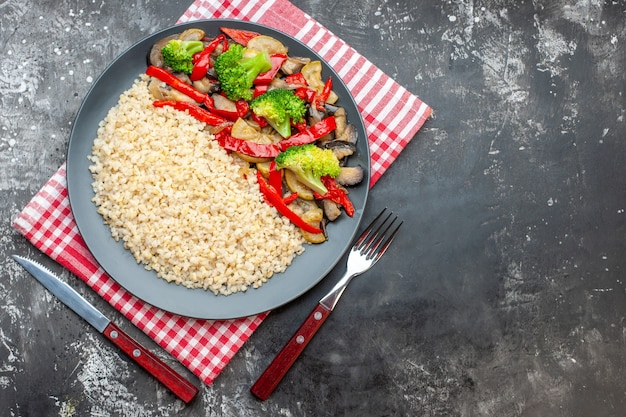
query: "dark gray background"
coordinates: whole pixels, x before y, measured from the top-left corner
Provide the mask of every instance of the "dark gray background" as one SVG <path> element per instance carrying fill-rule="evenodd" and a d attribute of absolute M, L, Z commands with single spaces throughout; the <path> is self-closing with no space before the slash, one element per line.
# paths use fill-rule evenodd
<path fill-rule="evenodd" d="M 368 0 L 357 2 L 293 1 L 435 109 L 434 115 L 371 192 L 366 221 L 386 205 L 404 217 L 406 223 L 391 252 L 369 273 L 353 282 L 335 311 L 269 401 L 261 404 L 249 394 L 249 387 L 319 299 L 343 272 L 340 266 L 307 295 L 271 314 L 220 376 L 186 407 L 54 298 L 8 258 L 12 252 L 31 256 L 51 266 L 124 328 L 182 372 L 187 372 L 87 287 L 44 257 L 10 227 L 10 222 L 64 160 L 73 118 L 92 82 L 112 59 L 139 39 L 176 21 L 190 3 L 157 1 L 121 2 L 32 1 L 0 0 L 1 57 L 0 62 L 0 213 L 0 410 L 11 416 L 175 416 L 622 416 L 626 409 L 626 308 L 624 276 L 626 245 L 626 163 L 625 124 L 626 2 L 577 0 L 529 1 L 454 1 Z"/>

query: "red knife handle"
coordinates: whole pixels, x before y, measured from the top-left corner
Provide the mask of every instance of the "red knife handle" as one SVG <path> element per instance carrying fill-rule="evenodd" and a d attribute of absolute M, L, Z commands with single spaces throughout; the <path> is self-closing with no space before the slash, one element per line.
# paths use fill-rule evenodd
<path fill-rule="evenodd" d="M 296 360 L 330 314 L 332 312 L 319 304 L 317 305 L 299 328 L 274 359 L 257 380 L 251 388 L 251 392 L 257 397 L 262 400 L 266 400 L 274 390 Z"/>
<path fill-rule="evenodd" d="M 110 322 L 103 332 L 108 339 L 170 390 L 183 401 L 187 403 L 192 400 L 198 391 L 197 387 L 163 362 L 156 356 L 141 345 L 112 322 Z"/>

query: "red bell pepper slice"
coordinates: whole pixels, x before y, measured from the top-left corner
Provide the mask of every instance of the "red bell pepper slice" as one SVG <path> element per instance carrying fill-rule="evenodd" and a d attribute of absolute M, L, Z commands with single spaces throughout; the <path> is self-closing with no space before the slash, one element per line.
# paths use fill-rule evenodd
<path fill-rule="evenodd" d="M 278 171 L 275 161 L 271 161 L 269 168 L 269 186 L 273 188 L 279 195 L 283 196 L 283 187 L 282 176 L 279 169 Z M 283 201 L 286 205 L 290 204 L 298 198 L 298 193 L 294 192 L 285 197 L 282 197 Z"/>
<path fill-rule="evenodd" d="M 304 87 L 308 86 L 308 82 L 307 82 L 305 77 L 304 76 L 301 72 L 297 73 L 288 75 L 285 77 L 285 81 L 287 84 L 300 85 L 300 86 Z"/>
<path fill-rule="evenodd" d="M 255 98 L 267 92 L 269 86 L 267 85 L 255 85 L 253 91 L 253 98 Z"/>
<path fill-rule="evenodd" d="M 211 63 L 210 58 L 211 55 L 220 43 L 220 42 L 224 42 L 224 49 L 227 49 L 228 42 L 224 34 L 220 34 L 212 41 L 200 52 L 194 56 L 194 64 L 192 72 L 190 75 L 190 80 L 195 81 L 202 79 L 206 75 Z"/>
<path fill-rule="evenodd" d="M 249 111 L 249 104 L 246 100 L 242 99 L 236 101 L 235 103 L 236 111 L 232 111 L 221 109 L 216 108 L 213 99 L 210 95 L 206 95 L 205 99 L 203 104 L 207 107 L 208 110 L 229 120 L 234 122 L 239 118 L 244 118 Z"/>
<path fill-rule="evenodd" d="M 257 171 L 257 178 L 260 190 L 266 202 L 276 208 L 282 215 L 286 217 L 295 225 L 305 231 L 316 234 L 324 232 L 320 229 L 315 227 L 307 223 L 287 206 L 281 195 L 280 195 L 267 183 L 265 179 L 259 171 Z"/>
<path fill-rule="evenodd" d="M 256 115 L 253 111 L 250 116 L 252 120 L 258 124 L 260 128 L 262 128 L 268 126 L 269 124 L 265 118 L 261 116 Z"/>
<path fill-rule="evenodd" d="M 236 138 L 230 135 L 226 132 L 222 131 L 215 135 L 215 138 L 220 146 L 227 150 L 241 153 L 246 155 L 263 158 L 273 158 L 279 154 L 280 150 L 277 145 L 271 144 L 261 144 Z"/>
<path fill-rule="evenodd" d="M 324 110 L 324 106 L 329 97 L 332 90 L 332 79 L 333 78 L 329 77 L 324 85 L 323 89 L 319 94 L 315 96 L 314 101 L 315 106 L 319 110 Z"/>
<path fill-rule="evenodd" d="M 316 95 L 316 91 L 310 88 L 306 87 L 298 87 L 293 93 L 304 101 L 310 103 L 314 100 Z"/>
<path fill-rule="evenodd" d="M 276 165 L 275 161 L 271 161 L 269 168 L 269 185 L 275 189 L 277 193 L 278 193 L 282 196 L 283 192 L 282 187 L 282 176 L 279 170 L 276 169 Z"/>
<path fill-rule="evenodd" d="M 283 198 L 283 202 L 287 205 L 288 205 L 295 201 L 298 197 L 298 193 L 296 192 L 294 192 Z"/>
<path fill-rule="evenodd" d="M 307 123 L 303 118 L 303 120 L 299 122 L 294 122 L 292 119 L 291 126 L 293 127 L 299 132 L 303 131 L 307 129 Z"/>
<path fill-rule="evenodd" d="M 200 121 L 213 126 L 218 126 L 229 123 L 228 120 L 220 116 L 216 115 L 197 105 L 189 102 L 183 102 L 168 100 L 160 100 L 152 102 L 155 107 L 161 107 L 170 106 L 180 111 L 187 112 L 193 117 Z"/>
<path fill-rule="evenodd" d="M 246 46 L 251 39 L 255 37 L 260 36 L 260 33 L 244 30 L 224 27 L 220 27 L 220 30 L 236 42 L 244 46 Z"/>
<path fill-rule="evenodd" d="M 355 211 L 354 207 L 347 194 L 343 189 L 339 188 L 334 178 L 327 176 L 323 176 L 321 179 L 323 184 L 325 185 L 328 190 L 326 194 L 322 195 L 314 191 L 314 197 L 317 199 L 328 199 L 342 206 L 348 216 L 352 217 Z"/>
<path fill-rule="evenodd" d="M 292 146 L 298 146 L 313 142 L 336 129 L 336 122 L 334 117 L 327 117 L 309 128 L 294 135 L 287 139 L 280 141 L 278 145 L 282 151 L 283 151 Z"/>
<path fill-rule="evenodd" d="M 200 92 L 190 85 L 182 81 L 165 69 L 155 66 L 148 66 L 146 70 L 146 75 L 156 78 L 182 93 L 188 96 L 198 103 L 203 103 L 207 95 Z"/>
<path fill-rule="evenodd" d="M 287 55 L 281 54 L 270 54 L 270 60 L 272 65 L 271 69 L 265 72 L 258 75 L 254 80 L 254 84 L 270 84 L 273 79 L 287 58 Z"/>
<path fill-rule="evenodd" d="M 243 118 L 247 115 L 250 110 L 249 102 L 244 99 L 240 99 L 235 102 L 237 113 L 239 117 Z"/>

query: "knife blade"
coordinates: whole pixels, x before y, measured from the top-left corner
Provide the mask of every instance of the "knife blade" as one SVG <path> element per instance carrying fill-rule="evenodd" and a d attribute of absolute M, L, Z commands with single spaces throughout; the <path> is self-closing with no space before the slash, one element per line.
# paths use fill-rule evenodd
<path fill-rule="evenodd" d="M 12 255 L 13 259 L 21 265 L 55 296 L 104 335 L 113 343 L 182 400 L 187 403 L 191 401 L 199 391 L 193 384 L 166 364 L 127 334 L 78 293 L 69 285 L 60 279 L 46 267 L 33 260 L 17 255 Z"/>

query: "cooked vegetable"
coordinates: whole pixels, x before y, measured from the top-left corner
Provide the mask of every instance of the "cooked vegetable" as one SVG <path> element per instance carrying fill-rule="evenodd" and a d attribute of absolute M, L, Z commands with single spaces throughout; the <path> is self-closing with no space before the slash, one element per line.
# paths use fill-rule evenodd
<path fill-rule="evenodd" d="M 316 207 L 312 209 L 305 212 L 301 217 L 303 221 L 310 225 L 314 227 L 322 224 L 323 218 L 324 213 L 322 209 Z M 321 231 L 318 233 L 312 233 L 306 230 L 302 230 L 302 234 L 306 241 L 317 244 L 325 242 L 326 238 L 325 234 Z"/>
<path fill-rule="evenodd" d="M 190 85 L 185 83 L 166 70 L 152 65 L 147 67 L 146 72 L 147 75 L 155 78 L 163 82 L 182 93 L 188 96 L 198 103 L 203 103 L 207 96 L 207 95 L 198 91 Z"/>
<path fill-rule="evenodd" d="M 213 114 L 201 107 L 195 104 L 187 102 L 181 102 L 165 100 L 153 101 L 154 107 L 172 107 L 177 110 L 187 113 L 198 120 L 212 126 L 217 126 L 229 124 L 228 120 L 218 115 Z"/>
<path fill-rule="evenodd" d="M 324 89 L 328 85 L 328 79 L 326 83 L 322 80 L 322 66 L 320 61 L 313 61 L 303 66 L 301 72 L 306 79 L 309 87 L 313 89 L 319 94 L 325 94 Z M 332 104 L 336 102 L 338 98 L 336 94 L 331 90 L 328 94 L 324 101 L 330 104 Z"/>
<path fill-rule="evenodd" d="M 236 121 L 240 118 L 245 117 L 249 110 L 249 105 L 247 101 L 243 99 L 240 99 L 234 102 L 223 96 L 217 94 L 214 96 L 207 96 L 203 104 L 212 112 L 228 119 L 232 121 Z"/>
<path fill-rule="evenodd" d="M 359 183 L 363 180 L 364 176 L 364 171 L 362 167 L 357 165 L 357 166 L 349 166 L 342 167 L 339 175 L 334 179 L 340 184 L 346 186 L 351 186 L 355 185 Z"/>
<path fill-rule="evenodd" d="M 321 91 L 315 96 L 313 105 L 314 104 L 318 110 L 324 110 L 324 106 L 329 98 L 332 91 L 332 78 L 329 77 L 325 83 Z"/>
<path fill-rule="evenodd" d="M 268 53 L 263 51 L 255 53 L 253 56 L 245 57 L 244 54 L 247 50 L 242 46 L 238 44 L 230 45 L 228 50 L 218 56 L 214 64 L 214 69 L 221 84 L 222 89 L 230 100 L 237 100 L 242 98 L 248 100 L 252 100 L 252 87 L 255 79 L 259 74 L 269 70 L 273 67 Z"/>
<path fill-rule="evenodd" d="M 288 52 L 288 48 L 278 40 L 270 36 L 265 35 L 261 35 L 251 38 L 247 43 L 247 47 L 260 51 L 265 51 L 271 54 L 281 54 L 286 55 Z"/>
<path fill-rule="evenodd" d="M 294 146 L 298 146 L 314 142 L 315 141 L 330 133 L 334 130 L 336 125 L 334 117 L 328 117 L 322 120 L 302 131 L 278 143 L 282 151 Z"/>
<path fill-rule="evenodd" d="M 322 181 L 323 176 L 336 177 L 342 171 L 338 160 L 332 151 L 327 149 L 322 149 L 313 144 L 308 144 L 299 146 L 293 146 L 277 155 L 275 159 L 277 168 L 282 169 L 289 169 L 297 176 L 300 181 L 321 195 L 327 194 L 328 190 Z"/>
<path fill-rule="evenodd" d="M 200 41 L 189 41 L 176 39 L 172 39 L 161 50 L 165 64 L 171 68 L 175 72 L 182 72 L 186 74 L 191 74 L 193 70 L 193 55 L 204 50 L 204 44 Z"/>
<path fill-rule="evenodd" d="M 299 198 L 310 201 L 314 200 L 314 194 L 312 189 L 302 183 L 298 178 L 292 171 L 286 169 L 280 171 L 284 171 L 284 179 L 286 184 L 290 191 L 297 194 Z"/>
<path fill-rule="evenodd" d="M 298 227 L 307 232 L 316 234 L 324 232 L 322 230 L 307 223 L 288 207 L 283 198 L 277 191 L 268 184 L 259 171 L 257 171 L 257 179 L 259 186 L 259 188 L 266 202 L 276 208 L 281 214 L 287 218 Z"/>
<path fill-rule="evenodd" d="M 321 180 L 327 189 L 327 193 L 323 194 L 324 195 L 319 194 L 314 191 L 315 198 L 320 200 L 327 199 L 336 203 L 342 206 L 348 216 L 352 217 L 355 211 L 352 203 L 348 198 L 346 190 L 340 187 L 335 180 L 335 179 L 329 176 L 325 176 L 321 178 Z"/>
<path fill-rule="evenodd" d="M 278 155 L 280 151 L 277 145 L 271 144 L 263 144 L 237 138 L 230 135 L 227 132 L 223 131 L 215 135 L 215 138 L 220 146 L 227 150 L 241 153 L 245 155 L 262 158 L 272 158 Z"/>
<path fill-rule="evenodd" d="M 254 83 L 256 85 L 267 85 L 271 83 L 287 58 L 287 55 L 281 54 L 270 54 L 270 60 L 272 65 L 271 69 L 260 74 L 255 78 Z"/>
<path fill-rule="evenodd" d="M 228 45 L 225 35 L 220 34 L 212 41 L 199 53 L 194 61 L 192 73 L 191 71 L 190 76 L 191 81 L 197 81 L 205 77 L 210 66 L 211 62 L 211 55 L 222 41 L 225 49 L 226 49 Z"/>
<path fill-rule="evenodd" d="M 252 111 L 258 116 L 265 118 L 270 125 L 283 137 L 287 138 L 291 136 L 291 122 L 301 123 L 306 112 L 306 108 L 305 103 L 290 90 L 280 89 L 273 89 L 253 99 L 250 104 Z"/>
<path fill-rule="evenodd" d="M 254 38 L 261 35 L 259 33 L 251 31 L 244 30 L 225 27 L 220 27 L 220 30 L 223 32 L 233 40 L 241 45 L 246 46 L 249 41 Z"/>

